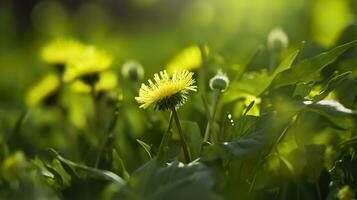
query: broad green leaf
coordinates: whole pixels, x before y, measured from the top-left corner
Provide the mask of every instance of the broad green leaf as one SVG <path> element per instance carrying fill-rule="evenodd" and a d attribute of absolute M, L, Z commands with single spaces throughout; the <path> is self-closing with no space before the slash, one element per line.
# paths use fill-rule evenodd
<path fill-rule="evenodd" d="M 311 86 L 309 84 L 303 83 L 298 83 L 295 88 L 293 95 L 293 97 L 298 96 L 302 97 L 302 98 L 307 96 L 307 94 L 308 96 L 311 90 Z"/>
<path fill-rule="evenodd" d="M 243 75 L 242 79 L 235 83 L 233 83 L 230 87 L 232 88 L 229 90 L 238 91 L 236 90 L 241 91 L 257 96 L 261 94 L 269 85 L 272 79 L 266 70 L 263 70 L 259 72 L 253 72 L 247 73 Z"/>
<path fill-rule="evenodd" d="M 290 68 L 298 55 L 300 51 L 301 50 L 296 50 L 293 52 L 284 59 L 278 66 L 274 71 L 272 77 L 274 77 L 278 74 Z"/>
<path fill-rule="evenodd" d="M 289 69 L 292 64 L 297 56 L 300 50 L 296 50 L 284 59 L 275 70 L 272 75 L 269 75 L 266 70 L 262 70 L 261 72 L 252 72 L 244 74 L 241 80 L 233 84 L 233 88 L 242 91 L 249 93 L 256 96 L 260 96 L 270 85 L 275 77 L 280 73 L 283 71 Z"/>
<path fill-rule="evenodd" d="M 223 141 L 232 141 L 237 140 L 253 132 L 256 128 L 258 118 L 257 116 L 245 115 L 236 120 L 232 120 L 234 121 L 234 125 L 230 124 L 231 125 L 226 126 L 224 133 L 221 133 L 225 135 L 223 135 Z"/>
<path fill-rule="evenodd" d="M 199 157 L 200 150 L 201 146 L 202 138 L 199 126 L 198 125 L 196 122 L 186 121 L 181 121 L 182 129 L 184 133 L 185 137 L 186 140 L 189 148 L 190 154 L 192 160 L 198 157 Z"/>
<path fill-rule="evenodd" d="M 341 82 L 347 78 L 347 76 L 351 74 L 351 72 L 346 72 L 338 75 L 336 75 L 329 80 L 322 91 L 317 95 L 313 97 L 313 101 L 316 102 L 321 100 L 328 96 L 328 94 L 338 86 Z"/>
<path fill-rule="evenodd" d="M 257 128 L 249 134 L 235 141 L 220 143 L 204 147 L 203 152 L 202 160 L 206 162 L 211 162 L 217 160 L 228 160 L 235 159 L 245 161 L 243 160 L 257 159 L 266 152 L 271 145 L 275 137 L 276 140 L 276 131 L 271 131 L 276 127 L 273 124 L 276 118 L 271 116 L 265 116 L 258 119 L 262 122 L 258 122 Z"/>
<path fill-rule="evenodd" d="M 347 50 L 351 48 L 357 44 L 357 40 L 350 42 L 337 47 L 327 52 L 322 53 L 316 56 L 309 59 L 304 60 L 300 62 L 291 68 L 282 72 L 273 79 L 273 85 L 275 88 L 294 84 L 300 82 L 307 82 L 316 80 L 316 78 L 321 70 L 329 64 L 335 61 L 337 57 L 338 57 Z"/>
<path fill-rule="evenodd" d="M 336 90 L 335 89 L 339 102 L 340 102 L 345 106 L 350 108 L 354 106 L 356 97 L 357 97 L 357 89 L 356 84 L 357 86 L 357 80 L 354 78 L 347 77 L 339 86 Z"/>
<path fill-rule="evenodd" d="M 222 199 L 213 191 L 214 181 L 211 173 L 207 167 L 199 163 L 192 163 L 189 165 L 185 165 L 176 161 L 165 167 L 158 167 L 155 160 L 152 160 L 133 173 L 128 183 L 128 185 L 123 188 L 116 197 L 119 199 L 136 199 L 159 200 L 163 200 L 170 199 L 174 200 L 189 199 L 198 199 L 215 200 Z"/>
<path fill-rule="evenodd" d="M 220 143 L 209 146 L 207 146 L 204 148 L 202 160 L 207 162 L 211 162 L 220 159 L 225 160 L 236 159 L 240 160 L 257 159 L 261 154 L 267 146 L 267 142 L 268 138 L 264 135 L 268 135 L 262 131 L 256 131 L 248 136 L 237 141 Z"/>
<path fill-rule="evenodd" d="M 353 127 L 352 116 L 357 116 L 357 111 L 349 109 L 345 107 L 337 101 L 333 100 L 323 100 L 316 103 L 314 103 L 311 101 L 305 101 L 304 104 L 307 105 L 306 110 L 316 112 L 325 117 L 331 122 L 335 124 L 337 127 L 341 127 L 346 129 L 351 128 Z"/>

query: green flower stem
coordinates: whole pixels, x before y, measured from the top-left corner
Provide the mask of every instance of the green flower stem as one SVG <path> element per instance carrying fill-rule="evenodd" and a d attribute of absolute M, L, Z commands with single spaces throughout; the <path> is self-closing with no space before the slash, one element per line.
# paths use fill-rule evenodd
<path fill-rule="evenodd" d="M 98 105 L 97 96 L 95 92 L 95 84 L 92 84 L 91 87 L 91 94 L 93 106 L 94 117 L 93 130 L 95 135 L 98 142 L 98 150 L 95 161 L 94 165 L 97 169 L 98 165 L 99 165 L 102 148 L 103 138 L 101 138 L 101 134 L 99 132 L 99 126 Z"/>
<path fill-rule="evenodd" d="M 171 108 L 172 112 L 172 114 L 174 118 L 179 134 L 180 138 L 180 142 L 183 150 L 186 163 L 190 163 L 190 158 L 188 150 L 187 145 L 182 129 L 178 116 L 176 109 L 173 105 Z"/>
<path fill-rule="evenodd" d="M 210 115 L 211 115 L 208 121 L 205 132 L 203 142 L 204 143 L 208 142 L 208 141 L 210 137 L 211 128 L 214 122 L 215 115 L 218 102 L 219 98 L 221 94 L 221 91 L 219 89 L 215 89 L 215 93 L 213 99 L 212 105 L 211 106 Z"/>
<path fill-rule="evenodd" d="M 277 62 L 278 54 L 274 52 L 272 52 L 270 53 L 270 57 L 269 70 L 268 68 L 269 72 L 269 75 L 272 75 L 275 69 Z"/>
<path fill-rule="evenodd" d="M 98 152 L 95 163 L 95 167 L 98 167 L 100 159 L 101 156 L 104 149 L 108 143 L 108 141 L 115 127 L 118 120 L 119 112 L 119 108 L 117 104 L 114 110 L 112 118 L 107 128 L 105 134 L 101 137 L 103 137 L 102 140 L 100 140 Z"/>

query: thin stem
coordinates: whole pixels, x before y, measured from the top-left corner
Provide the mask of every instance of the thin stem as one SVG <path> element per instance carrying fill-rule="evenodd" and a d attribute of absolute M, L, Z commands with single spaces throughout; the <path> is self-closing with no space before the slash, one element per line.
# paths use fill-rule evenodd
<path fill-rule="evenodd" d="M 215 93 L 213 99 L 212 106 L 211 104 L 211 109 L 210 111 L 211 115 L 208 121 L 205 132 L 203 142 L 204 143 L 208 142 L 208 141 L 210 137 L 211 128 L 214 121 L 216 110 L 218 102 L 219 96 L 220 98 L 221 91 L 219 89 L 215 89 Z"/>
<path fill-rule="evenodd" d="M 103 142 L 101 137 L 100 139 L 99 128 L 99 121 L 98 110 L 98 106 L 97 97 L 95 91 L 95 86 L 93 83 L 91 86 L 91 93 L 93 108 L 94 115 L 93 128 L 94 133 L 98 142 L 98 150 L 95 161 L 94 165 L 96 169 L 98 166 L 100 161 L 101 151 L 101 147 Z"/>
<path fill-rule="evenodd" d="M 190 158 L 189 153 L 187 148 L 187 144 L 183 133 L 181 125 L 179 120 L 178 115 L 176 111 L 176 109 L 173 105 L 171 109 L 172 110 L 172 114 L 174 118 L 179 134 L 180 138 L 180 142 L 183 150 L 186 163 L 190 163 Z"/>
<path fill-rule="evenodd" d="M 99 163 L 100 159 L 101 156 L 104 148 L 108 142 L 108 139 L 109 137 L 112 133 L 114 128 L 115 128 L 118 118 L 119 114 L 118 111 L 119 109 L 117 105 L 114 111 L 113 110 L 113 115 L 111 120 L 105 133 L 102 139 L 102 140 L 98 141 L 100 142 L 98 152 L 95 163 L 96 168 L 97 167 Z"/>
<path fill-rule="evenodd" d="M 275 53 L 271 53 L 270 58 L 269 68 L 268 71 L 269 69 L 269 74 L 272 75 L 275 69 L 277 61 L 277 54 Z"/>
<path fill-rule="evenodd" d="M 320 187 L 318 182 L 316 180 L 315 185 L 316 189 L 318 198 L 318 200 L 322 200 L 322 197 Z"/>

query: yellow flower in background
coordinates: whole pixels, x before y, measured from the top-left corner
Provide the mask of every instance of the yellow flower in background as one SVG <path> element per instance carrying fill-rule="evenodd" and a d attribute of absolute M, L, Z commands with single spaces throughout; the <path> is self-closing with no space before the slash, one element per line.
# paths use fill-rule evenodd
<path fill-rule="evenodd" d="M 26 165 L 26 159 L 23 153 L 24 152 L 18 151 L 5 158 L 1 166 L 1 173 L 4 178 L 5 179 L 10 182 L 15 181 L 18 179 L 22 172 L 23 173 L 24 172 L 24 168 Z"/>
<path fill-rule="evenodd" d="M 71 81 L 77 78 L 83 78 L 91 76 L 96 76 L 101 72 L 105 71 L 106 70 L 111 66 L 112 62 L 112 57 L 108 54 L 106 52 L 99 50 L 92 46 L 90 46 L 86 48 L 86 49 L 82 54 L 77 57 L 70 60 L 67 66 L 66 70 L 64 74 L 64 80 L 67 81 Z"/>
<path fill-rule="evenodd" d="M 95 85 L 95 90 L 96 92 L 107 91 L 115 89 L 117 85 L 117 78 L 116 74 L 112 71 L 105 71 L 107 72 L 103 72 L 99 75 L 99 79 L 98 81 Z M 80 80 L 77 80 L 73 82 L 72 86 L 71 86 L 74 91 L 85 93 L 89 93 L 91 92 L 91 88 L 90 85 L 87 84 Z"/>
<path fill-rule="evenodd" d="M 337 196 L 339 200 L 353 200 L 355 196 L 355 193 L 354 192 L 349 185 L 346 185 L 342 187 L 338 192 Z"/>
<path fill-rule="evenodd" d="M 54 40 L 49 43 L 42 49 L 41 54 L 41 58 L 46 62 L 52 64 L 56 64 L 64 67 L 67 62 L 72 59 L 80 55 L 85 49 L 85 45 L 84 45 L 78 41 L 71 39 L 60 38 Z"/>
<path fill-rule="evenodd" d="M 167 69 L 169 73 L 173 73 L 174 71 L 187 70 L 194 70 L 200 68 L 202 64 L 202 53 L 200 48 L 196 45 L 192 45 L 184 49 L 171 60 L 167 66 Z M 205 50 L 208 55 L 209 50 L 207 46 L 204 46 Z"/>
<path fill-rule="evenodd" d="M 51 74 L 47 75 L 41 80 L 33 87 L 30 89 L 26 96 L 26 101 L 28 105 L 35 105 L 40 103 L 44 101 L 54 95 L 58 92 L 60 85 L 60 78 L 54 74 Z"/>
<path fill-rule="evenodd" d="M 140 104 L 140 108 L 146 109 L 151 105 L 155 105 L 154 109 L 158 108 L 160 110 L 171 109 L 173 105 L 175 107 L 183 105 L 187 99 L 187 95 L 189 91 L 197 91 L 197 86 L 193 85 L 196 82 L 193 78 L 193 73 L 186 70 L 179 72 L 174 72 L 172 76 L 169 76 L 165 69 L 164 71 L 154 74 L 154 79 L 155 83 L 149 79 L 148 85 L 142 84 L 139 92 L 139 96 L 134 99 Z"/>

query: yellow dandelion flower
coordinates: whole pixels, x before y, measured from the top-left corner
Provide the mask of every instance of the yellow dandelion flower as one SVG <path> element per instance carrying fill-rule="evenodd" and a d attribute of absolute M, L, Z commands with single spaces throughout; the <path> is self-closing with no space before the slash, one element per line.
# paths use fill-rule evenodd
<path fill-rule="evenodd" d="M 71 81 L 77 78 L 83 78 L 92 76 L 96 76 L 101 72 L 106 70 L 111 66 L 112 62 L 112 58 L 110 55 L 103 51 L 101 51 L 92 46 L 88 46 L 85 51 L 79 56 L 70 60 L 67 66 L 66 70 L 64 74 L 64 80 L 67 81 Z"/>
<path fill-rule="evenodd" d="M 134 99 L 140 104 L 140 108 L 147 109 L 150 105 L 155 104 L 154 109 L 158 108 L 159 110 L 172 109 L 170 108 L 183 105 L 187 99 L 187 95 L 189 91 L 197 91 L 197 86 L 193 85 L 196 82 L 193 78 L 193 73 L 186 70 L 179 72 L 174 72 L 172 76 L 169 76 L 165 69 L 164 71 L 154 74 L 154 79 L 155 83 L 149 79 L 148 85 L 142 84 L 139 92 L 139 96 Z"/>
<path fill-rule="evenodd" d="M 167 69 L 169 73 L 171 73 L 178 70 L 194 70 L 200 68 L 202 64 L 202 55 L 201 50 L 197 45 L 193 45 L 184 49 L 171 60 L 167 66 Z M 205 46 L 205 50 L 207 54 L 209 50 L 207 46 Z"/>
<path fill-rule="evenodd" d="M 46 76 L 41 80 L 32 88 L 29 91 L 26 96 L 26 101 L 28 105 L 34 105 L 38 104 L 42 102 L 46 102 L 46 101 L 51 99 L 51 97 L 55 96 L 60 86 L 60 78 L 54 74 L 50 74 Z"/>
<path fill-rule="evenodd" d="M 64 67 L 67 62 L 72 59 L 80 55 L 85 49 L 85 45 L 77 41 L 72 39 L 59 38 L 54 40 L 49 43 L 42 49 L 41 54 L 41 58 L 46 62 L 51 64 L 55 64 L 56 66 L 60 66 Z"/>
<path fill-rule="evenodd" d="M 6 157 L 2 163 L 1 168 L 1 173 L 6 180 L 10 182 L 15 181 L 24 171 L 24 169 L 26 165 L 26 159 L 24 154 L 20 151 L 17 151 L 8 157 Z"/>
<path fill-rule="evenodd" d="M 98 92 L 113 90 L 117 85 L 117 77 L 115 73 L 111 71 L 105 71 L 107 72 L 103 72 L 99 75 L 99 79 L 98 81 L 95 85 L 95 91 Z M 84 93 L 89 93 L 91 92 L 91 88 L 90 85 L 87 84 L 80 80 L 75 80 L 77 81 L 74 81 L 71 87 L 74 91 Z"/>
<path fill-rule="evenodd" d="M 337 196 L 339 200 L 353 200 L 355 196 L 355 193 L 354 192 L 349 185 L 346 185 L 342 187 L 338 192 Z"/>

